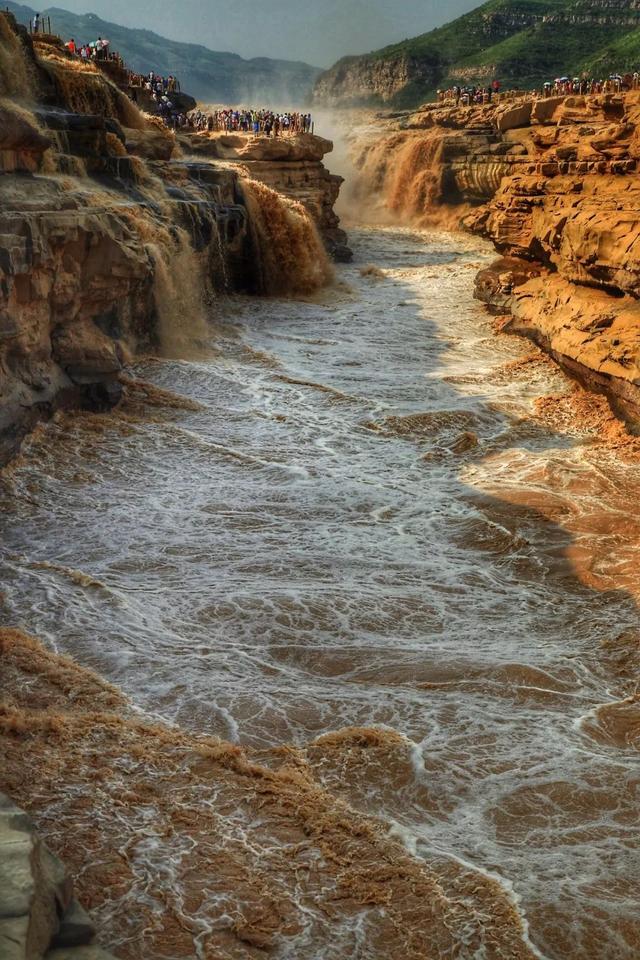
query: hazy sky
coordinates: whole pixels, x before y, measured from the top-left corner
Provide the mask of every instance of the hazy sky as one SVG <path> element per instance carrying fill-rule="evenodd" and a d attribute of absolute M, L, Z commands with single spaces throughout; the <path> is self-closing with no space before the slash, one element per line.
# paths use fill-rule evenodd
<path fill-rule="evenodd" d="M 155 0 L 50 0 L 51 4 L 79 13 L 92 12 L 107 20 L 130 26 L 147 28 L 176 40 L 197 42 L 216 50 L 229 50 L 245 57 L 266 56 L 306 61 L 319 66 L 328 66 L 343 55 L 366 52 L 392 42 L 416 35 L 448 21 L 480 4 L 481 0 L 343 0 L 185 0 L 171 5 Z"/>

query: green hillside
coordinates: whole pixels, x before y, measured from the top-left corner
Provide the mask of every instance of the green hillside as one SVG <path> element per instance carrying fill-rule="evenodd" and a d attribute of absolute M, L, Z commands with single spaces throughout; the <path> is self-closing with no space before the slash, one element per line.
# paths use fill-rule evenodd
<path fill-rule="evenodd" d="M 229 52 L 216 52 L 197 44 L 189 44 L 168 40 L 149 30 L 132 29 L 104 21 L 93 14 L 78 15 L 56 7 L 38 11 L 51 18 L 52 30 L 66 39 L 73 37 L 79 42 L 88 42 L 100 36 L 110 39 L 112 49 L 118 51 L 133 70 L 145 73 L 151 70 L 163 75 L 173 74 L 179 78 L 184 91 L 203 101 L 233 104 L 287 106 L 306 103 L 319 69 L 304 63 L 259 58 L 247 60 Z M 12 12 L 20 23 L 27 24 L 35 12 L 32 8 L 6 0 L 2 0 L 2 6 Z"/>
<path fill-rule="evenodd" d="M 456 83 L 486 82 L 496 76 L 504 85 L 527 88 L 566 73 L 576 75 L 585 70 L 599 74 L 636 69 L 640 63 L 640 9 L 630 0 L 490 0 L 475 10 L 440 28 L 364 56 L 345 59 L 319 78 L 317 89 L 323 99 L 340 100 L 339 83 L 351 83 L 357 74 L 362 88 L 362 99 L 366 99 L 367 74 L 370 78 L 370 97 L 380 100 L 375 78 L 383 63 L 392 74 L 396 64 L 408 74 L 408 81 L 387 100 L 399 104 L 416 102 L 440 87 Z"/>

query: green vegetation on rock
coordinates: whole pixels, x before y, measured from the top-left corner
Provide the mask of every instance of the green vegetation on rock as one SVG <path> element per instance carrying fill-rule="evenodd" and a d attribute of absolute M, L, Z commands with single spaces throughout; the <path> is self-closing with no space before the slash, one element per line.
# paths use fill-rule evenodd
<path fill-rule="evenodd" d="M 583 72 L 604 76 L 613 71 L 636 70 L 640 64 L 640 7 L 628 0 L 490 0 L 471 12 L 440 28 L 364 56 L 345 59 L 319 78 L 316 90 L 321 99 L 341 102 L 340 85 L 345 87 L 346 99 L 411 105 L 425 99 L 438 88 L 455 84 L 486 83 L 496 77 L 507 87 L 530 88 L 562 74 L 579 75 Z M 396 73 L 399 83 L 388 82 Z M 384 72 L 386 84 L 381 85 L 379 79 Z M 348 89 L 355 80 L 358 91 Z"/>

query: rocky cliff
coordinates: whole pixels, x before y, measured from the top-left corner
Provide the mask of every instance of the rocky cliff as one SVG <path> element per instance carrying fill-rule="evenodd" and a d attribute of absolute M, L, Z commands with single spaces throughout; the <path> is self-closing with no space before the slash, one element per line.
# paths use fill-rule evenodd
<path fill-rule="evenodd" d="M 333 106 L 377 105 L 392 104 L 398 106 L 417 105 L 439 87 L 445 89 L 454 84 L 480 83 L 485 85 L 497 76 L 507 87 L 525 89 L 570 72 L 572 76 L 584 72 L 603 78 L 613 71 L 636 71 L 640 55 L 640 9 L 635 1 L 621 0 L 490 0 L 441 28 L 363 56 L 345 58 L 316 79 L 315 96 L 320 103 Z"/>
<path fill-rule="evenodd" d="M 426 223 L 443 218 L 491 239 L 501 258 L 478 276 L 477 295 L 496 313 L 509 316 L 508 328 L 533 338 L 576 374 L 613 397 L 627 415 L 640 419 L 640 184 L 637 174 L 640 151 L 640 93 L 528 100 L 464 109 L 429 107 L 392 123 L 382 136 L 379 128 L 355 149 L 361 191 L 384 197 L 387 211 L 402 220 Z"/>
<path fill-rule="evenodd" d="M 348 255 L 333 207 L 342 180 L 329 174 L 321 161 L 333 145 L 309 135 L 281 143 L 193 135 L 177 136 L 140 111 L 101 69 L 69 57 L 56 39 L 44 37 L 35 44 L 7 13 L 0 16 L 0 456 L 7 456 L 33 421 L 64 403 L 103 407 L 117 402 L 121 391 L 119 374 L 130 356 L 138 351 L 174 352 L 193 338 L 206 338 L 206 305 L 221 292 L 292 293 L 310 290 L 327 281 L 331 272 L 319 234 L 334 253 Z"/>

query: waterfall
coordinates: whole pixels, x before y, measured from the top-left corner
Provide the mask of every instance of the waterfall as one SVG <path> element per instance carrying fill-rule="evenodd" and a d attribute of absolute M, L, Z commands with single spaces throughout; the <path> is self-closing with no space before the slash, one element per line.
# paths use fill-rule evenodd
<path fill-rule="evenodd" d="M 25 54 L 25 50 L 20 38 L 12 29 L 6 17 L 0 12 L 0 96 L 9 96 L 28 100 L 32 98 L 34 93 L 34 78 L 31 66 Z"/>
<path fill-rule="evenodd" d="M 441 131 L 426 131 L 418 134 L 399 133 L 373 142 L 367 141 L 356 160 L 357 174 L 356 197 L 362 204 L 375 209 L 378 221 L 409 222 L 425 225 L 439 217 L 438 207 L 442 199 L 444 174 L 443 155 L 444 138 Z"/>
<path fill-rule="evenodd" d="M 261 292 L 268 294 L 298 294 L 312 292 L 330 281 L 332 274 L 330 263 L 317 229 L 310 216 L 301 204 L 282 196 L 260 182 L 246 178 L 241 181 L 242 192 L 249 215 L 249 221 L 256 257 L 257 284 Z"/>

